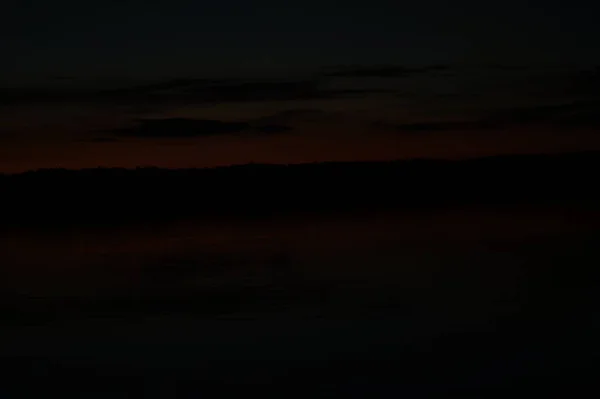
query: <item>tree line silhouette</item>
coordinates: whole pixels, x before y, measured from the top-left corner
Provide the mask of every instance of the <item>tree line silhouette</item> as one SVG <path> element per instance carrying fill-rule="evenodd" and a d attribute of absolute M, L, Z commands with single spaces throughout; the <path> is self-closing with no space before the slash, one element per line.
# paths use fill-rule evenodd
<path fill-rule="evenodd" d="M 596 202 L 599 198 L 594 182 L 595 171 L 600 170 L 600 152 L 591 152 L 500 156 L 457 161 L 420 159 L 383 162 L 333 162 L 287 165 L 251 164 L 214 168 L 190 169 L 166 169 L 154 167 L 122 168 L 96 168 L 76 170 L 45 169 L 10 175 L 0 175 L 0 193 L 3 205 L 2 226 L 57 226 L 156 222 L 180 219 L 228 219 L 277 217 L 291 214 L 352 212 L 419 207 L 440 207 L 462 205 L 493 205 L 527 203 L 545 203 L 571 201 Z"/>

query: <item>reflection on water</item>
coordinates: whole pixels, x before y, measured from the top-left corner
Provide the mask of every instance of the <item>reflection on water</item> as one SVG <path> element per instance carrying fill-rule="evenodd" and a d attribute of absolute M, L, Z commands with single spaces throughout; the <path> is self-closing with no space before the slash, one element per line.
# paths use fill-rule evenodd
<path fill-rule="evenodd" d="M 76 230 L 52 234 L 29 231 L 3 237 L 1 251 L 2 275 L 2 292 L 7 296 L 52 298 L 61 297 L 88 298 L 117 297 L 188 298 L 206 293 L 244 291 L 249 299 L 261 289 L 318 293 L 332 303 L 361 300 L 367 296 L 377 302 L 413 300 L 428 302 L 427 297 L 448 290 L 447 295 L 466 304 L 473 295 L 490 298 L 501 293 L 506 301 L 516 294 L 521 281 L 519 265 L 526 257 L 521 248 L 528 245 L 560 246 L 582 235 L 591 234 L 598 226 L 596 214 L 585 209 L 519 208 L 450 210 L 402 212 L 330 219 L 279 220 L 206 225 L 181 223 L 142 229 L 134 227 L 102 231 Z"/>
<path fill-rule="evenodd" d="M 388 397 L 392 388 L 398 397 L 456 387 L 471 389 L 485 382 L 495 396 L 459 394 L 452 397 L 507 397 L 515 393 L 515 382 L 539 376 L 542 387 L 559 375 L 569 379 L 569 392 L 582 375 L 596 376 L 598 345 L 599 226 L 597 213 L 582 209 L 513 208 L 400 213 L 337 219 L 313 219 L 215 225 L 174 225 L 143 229 L 133 227 L 109 231 L 76 231 L 48 234 L 25 232 L 3 237 L 0 255 L 1 273 L 2 356 L 7 384 L 47 391 L 49 386 L 80 393 L 74 397 L 93 397 L 88 393 L 106 389 L 106 398 L 128 390 L 150 389 L 137 397 L 170 397 L 185 390 L 197 398 L 208 389 L 222 396 L 224 387 L 232 387 L 232 396 L 243 396 L 258 385 L 281 388 L 277 397 L 288 397 L 299 389 L 297 397 L 312 397 L 333 381 L 343 397 Z M 501 396 L 496 381 L 507 380 Z"/>

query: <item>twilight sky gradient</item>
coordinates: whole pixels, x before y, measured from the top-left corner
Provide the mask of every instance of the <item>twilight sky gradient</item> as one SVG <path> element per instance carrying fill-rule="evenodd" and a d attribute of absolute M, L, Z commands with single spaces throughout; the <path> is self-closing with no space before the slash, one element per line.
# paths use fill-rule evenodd
<path fill-rule="evenodd" d="M 0 56 L 0 172 L 16 172 L 35 168 L 155 165 L 169 167 L 211 166 L 251 162 L 302 162 L 332 160 L 365 160 L 413 157 L 459 157 L 506 153 L 539 152 L 600 148 L 600 68 L 598 5 L 580 1 L 508 1 L 499 2 L 426 0 L 413 3 L 394 1 L 242 1 L 74 1 L 8 0 L 0 10 Z"/>

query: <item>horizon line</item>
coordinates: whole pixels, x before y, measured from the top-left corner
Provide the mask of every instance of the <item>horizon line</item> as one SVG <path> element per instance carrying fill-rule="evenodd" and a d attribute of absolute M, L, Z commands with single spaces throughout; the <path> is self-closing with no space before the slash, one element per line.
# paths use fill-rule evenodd
<path fill-rule="evenodd" d="M 16 176 L 34 173 L 55 171 L 78 172 L 100 170 L 116 170 L 131 171 L 155 169 L 174 172 L 181 171 L 208 171 L 248 167 L 277 167 L 327 165 L 335 164 L 339 165 L 350 164 L 378 164 L 405 163 L 417 161 L 423 162 L 434 162 L 457 163 L 489 159 L 512 158 L 516 157 L 521 158 L 550 156 L 596 155 L 600 155 L 600 150 L 580 150 L 578 151 L 555 152 L 518 153 L 468 157 L 459 159 L 453 158 L 417 157 L 413 158 L 401 158 L 389 160 L 367 160 L 345 161 L 322 161 L 282 163 L 252 162 L 224 165 L 201 167 L 168 167 L 152 165 L 139 165 L 131 167 L 107 166 L 99 165 L 95 167 L 88 167 L 75 169 L 71 168 L 54 167 L 30 169 L 19 172 L 0 172 L 0 176 Z"/>

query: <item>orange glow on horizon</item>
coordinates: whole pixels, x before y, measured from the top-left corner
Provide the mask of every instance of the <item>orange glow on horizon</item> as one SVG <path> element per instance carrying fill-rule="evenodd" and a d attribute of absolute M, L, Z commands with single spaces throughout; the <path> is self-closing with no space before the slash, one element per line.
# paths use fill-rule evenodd
<path fill-rule="evenodd" d="M 505 154 L 574 151 L 588 149 L 600 149 L 600 139 L 596 132 L 574 132 L 570 134 L 554 134 L 540 130 L 515 130 L 492 132 L 438 132 L 419 135 L 384 134 L 377 132 L 354 133 L 326 132 L 296 133 L 265 137 L 213 137 L 197 139 L 167 140 L 142 139 L 101 143 L 75 141 L 37 142 L 33 145 L 30 141 L 17 141 L 0 149 L 0 172 L 13 173 L 42 168 L 65 168 L 72 169 L 102 167 L 120 167 L 153 166 L 169 168 L 212 167 L 251 163 L 279 163 L 283 164 L 332 161 L 370 161 L 415 158 L 441 158 L 452 159 Z"/>

